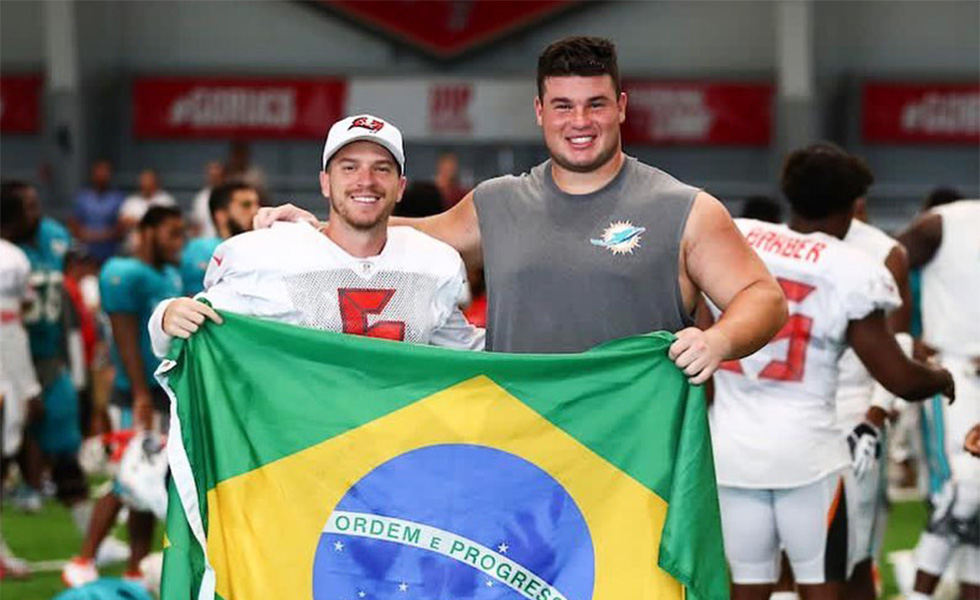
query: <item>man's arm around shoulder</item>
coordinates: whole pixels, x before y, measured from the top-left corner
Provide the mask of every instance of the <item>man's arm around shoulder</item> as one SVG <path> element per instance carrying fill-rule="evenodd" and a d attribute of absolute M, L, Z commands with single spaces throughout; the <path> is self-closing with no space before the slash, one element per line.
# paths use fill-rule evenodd
<path fill-rule="evenodd" d="M 457 250 L 470 268 L 478 268 L 482 266 L 482 251 L 480 231 L 473 190 L 450 209 L 437 215 L 423 218 L 390 217 L 389 226 L 409 226 L 448 244 Z M 320 225 L 314 215 L 292 204 L 286 204 L 275 207 L 262 207 L 252 221 L 256 230 L 270 227 L 275 221 L 307 222 L 316 227 Z"/>
<path fill-rule="evenodd" d="M 483 259 L 480 230 L 474 197 L 474 191 L 470 191 L 466 196 L 450 209 L 433 216 L 421 218 L 392 217 L 389 224 L 393 226 L 410 226 L 451 246 L 460 254 L 469 268 L 481 267 Z"/>

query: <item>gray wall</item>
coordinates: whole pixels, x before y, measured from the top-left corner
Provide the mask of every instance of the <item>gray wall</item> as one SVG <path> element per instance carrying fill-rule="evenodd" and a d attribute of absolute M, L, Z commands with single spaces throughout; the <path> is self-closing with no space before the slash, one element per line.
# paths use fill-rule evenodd
<path fill-rule="evenodd" d="M 952 185 L 975 197 L 980 197 L 980 149 L 967 146 L 895 146 L 862 144 L 859 133 L 859 83 L 867 78 L 904 81 L 980 81 L 980 2 L 928 0 L 889 2 L 817 2 L 815 15 L 818 80 L 828 136 L 865 157 L 873 168 L 877 181 L 869 206 L 874 217 L 887 224 L 903 224 L 913 215 L 923 197 L 936 185 Z"/>
<path fill-rule="evenodd" d="M 240 2 L 80 1 L 76 6 L 87 160 L 103 154 L 117 161 L 120 185 L 131 185 L 139 168 L 155 165 L 177 197 L 187 200 L 199 184 L 203 162 L 225 156 L 224 142 L 136 142 L 130 135 L 129 81 L 137 74 L 231 74 L 296 75 L 394 74 L 533 75 L 537 53 L 550 41 L 569 34 L 605 35 L 617 40 L 623 74 L 675 78 L 773 79 L 776 75 L 775 5 L 767 1 L 688 1 L 608 2 L 589 4 L 446 65 L 307 3 L 284 0 Z M 904 218 L 924 190 L 937 183 L 952 183 L 978 195 L 980 152 L 975 148 L 864 147 L 856 136 L 856 82 L 866 76 L 908 79 L 944 77 L 980 81 L 980 3 L 936 0 L 886 2 L 816 2 L 814 9 L 817 96 L 822 134 L 866 155 L 878 174 L 882 200 L 872 206 L 888 220 Z M 778 158 L 767 149 L 635 148 L 628 151 L 731 200 L 747 193 L 774 192 Z M 252 153 L 281 195 L 309 206 L 319 206 L 315 177 L 318 143 L 256 142 Z M 1 2 L 0 13 L 0 66 L 5 71 L 40 69 L 44 63 L 42 10 L 34 2 Z M 461 152 L 464 165 L 475 181 L 494 174 L 509 163 L 522 170 L 545 156 L 541 146 L 504 147 L 467 146 Z M 3 173 L 34 177 L 45 157 L 39 140 L 5 135 L 0 148 Z M 441 146 L 410 145 L 413 173 L 427 175 Z M 63 206 L 68 199 L 54 198 L 49 201 Z"/>

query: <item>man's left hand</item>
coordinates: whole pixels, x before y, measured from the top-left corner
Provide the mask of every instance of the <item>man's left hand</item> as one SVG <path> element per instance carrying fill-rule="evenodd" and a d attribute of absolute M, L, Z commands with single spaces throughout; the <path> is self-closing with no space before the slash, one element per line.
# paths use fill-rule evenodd
<path fill-rule="evenodd" d="M 669 348 L 669 356 L 675 363 L 689 378 L 691 384 L 701 384 L 708 380 L 727 356 L 731 344 L 724 335 L 714 329 L 702 330 L 695 327 L 690 327 L 676 333 L 677 340 Z"/>

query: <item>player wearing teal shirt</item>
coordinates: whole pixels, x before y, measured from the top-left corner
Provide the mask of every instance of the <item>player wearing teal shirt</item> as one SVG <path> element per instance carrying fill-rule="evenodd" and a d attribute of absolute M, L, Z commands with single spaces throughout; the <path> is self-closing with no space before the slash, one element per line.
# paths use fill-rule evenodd
<path fill-rule="evenodd" d="M 67 367 L 67 355 L 65 333 L 65 312 L 69 305 L 63 286 L 64 258 L 71 244 L 71 236 L 66 228 L 52 218 L 41 218 L 33 237 L 19 244 L 31 263 L 31 272 L 29 282 L 36 299 L 24 315 L 24 323 L 29 333 L 31 351 L 43 387 L 42 398 L 45 409 L 44 419 L 33 426 L 32 431 L 44 452 L 55 455 L 74 453 L 81 445 L 81 433 L 78 421 L 78 398 Z"/>
<path fill-rule="evenodd" d="M 58 222 L 48 218 L 42 218 L 33 239 L 21 242 L 19 246 L 27 255 L 31 265 L 30 284 L 37 300 L 24 315 L 24 323 L 29 332 L 32 356 L 36 359 L 64 357 L 64 306 L 63 271 L 65 254 L 71 245 L 71 237 L 67 229 Z"/>
<path fill-rule="evenodd" d="M 24 449 L 26 457 L 24 477 L 29 487 L 38 489 L 42 476 L 38 454 L 46 455 L 59 499 L 83 513 L 83 505 L 88 493 L 87 482 L 78 464 L 77 453 L 81 440 L 78 412 L 78 396 L 68 371 L 65 321 L 72 307 L 63 290 L 63 271 L 65 255 L 71 244 L 71 238 L 66 229 L 54 220 L 43 217 L 36 189 L 24 182 L 4 181 L 0 193 L 3 237 L 21 248 L 29 259 L 31 271 L 28 281 L 36 298 L 22 317 L 29 334 L 32 356 L 39 381 L 42 387 L 41 400 L 44 415 L 29 425 L 24 441 Z"/>
<path fill-rule="evenodd" d="M 180 270 L 184 294 L 192 296 L 203 291 L 204 287 L 203 282 L 206 271 L 215 249 L 222 243 L 223 239 L 219 237 L 210 237 L 191 240 L 184 249 L 181 261 Z"/>
<path fill-rule="evenodd" d="M 184 250 L 180 268 L 185 295 L 195 295 L 204 290 L 204 277 L 214 251 L 224 240 L 252 229 L 252 221 L 259 208 L 259 194 L 255 188 L 242 182 L 232 182 L 217 187 L 211 192 L 209 200 L 209 209 L 218 237 L 200 238 L 190 241 Z"/>
<path fill-rule="evenodd" d="M 100 274 L 100 290 L 102 307 L 109 316 L 113 332 L 112 360 L 117 368 L 110 408 L 110 416 L 118 428 L 131 418 L 133 426 L 140 429 L 157 429 L 165 433 L 169 414 L 167 397 L 154 378 L 154 372 L 159 362 L 153 354 L 147 324 L 154 308 L 160 300 L 181 294 L 180 272 L 176 269 L 184 241 L 184 227 L 180 211 L 174 207 L 152 206 L 142 218 L 137 231 L 138 243 L 133 257 L 115 257 L 106 262 Z M 63 568 L 62 577 L 67 586 L 80 586 L 99 578 L 94 562 L 95 554 L 123 505 L 122 488 L 115 484 L 113 489 L 98 500 L 93 511 L 92 521 L 78 555 Z M 154 523 L 153 514 L 130 507 L 130 555 L 127 572 L 139 574 L 140 562 L 149 551 Z"/>
<path fill-rule="evenodd" d="M 158 386 L 153 375 L 159 363 L 152 352 L 147 325 L 150 316 L 157 303 L 167 298 L 180 295 L 182 287 L 180 274 L 176 268 L 168 264 L 154 267 L 137 258 L 127 257 L 115 257 L 106 262 L 100 275 L 100 292 L 103 309 L 108 313 L 123 313 L 136 316 L 140 331 L 139 346 L 143 364 L 144 379 L 149 387 Z M 120 357 L 118 347 L 114 344 L 111 350 L 112 359 L 116 369 L 115 388 L 128 393 L 133 386 Z"/>

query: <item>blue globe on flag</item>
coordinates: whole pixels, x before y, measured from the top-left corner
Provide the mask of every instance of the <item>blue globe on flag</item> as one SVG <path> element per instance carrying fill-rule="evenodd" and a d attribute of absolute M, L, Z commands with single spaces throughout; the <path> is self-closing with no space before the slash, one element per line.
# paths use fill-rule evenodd
<path fill-rule="evenodd" d="M 448 444 L 416 449 L 382 464 L 356 483 L 336 506 L 322 532 L 314 559 L 313 594 L 315 600 L 417 599 L 436 600 L 520 600 L 592 600 L 595 571 L 593 544 L 584 517 L 571 497 L 551 475 L 521 457 L 493 448 L 462 444 Z"/>

